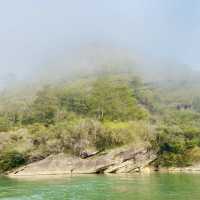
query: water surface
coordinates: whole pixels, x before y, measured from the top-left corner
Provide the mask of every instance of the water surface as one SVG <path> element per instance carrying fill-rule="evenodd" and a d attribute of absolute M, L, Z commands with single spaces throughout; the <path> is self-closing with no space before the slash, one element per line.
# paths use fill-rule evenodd
<path fill-rule="evenodd" d="M 200 200 L 200 174 L 152 174 L 150 175 L 135 175 L 119 176 L 115 175 L 111 176 L 85 176 L 63 177 L 55 178 L 55 177 L 27 179 L 11 179 L 3 177 L 0 178 L 0 199 L 5 200 Z"/>

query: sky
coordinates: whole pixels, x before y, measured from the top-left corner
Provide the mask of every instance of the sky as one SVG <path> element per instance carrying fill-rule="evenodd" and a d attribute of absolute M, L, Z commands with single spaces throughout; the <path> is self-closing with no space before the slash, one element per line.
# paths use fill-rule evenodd
<path fill-rule="evenodd" d="M 46 63 L 54 56 L 61 54 L 67 49 L 83 45 L 88 45 L 96 43 L 109 43 L 120 47 L 133 49 L 135 51 L 156 59 L 165 59 L 174 60 L 178 63 L 185 64 L 200 69 L 200 4 L 200 0 L 99 0 L 0 0 L 0 78 L 8 74 L 12 77 L 12 73 L 20 77 L 24 77 L 33 72 L 35 72 Z"/>

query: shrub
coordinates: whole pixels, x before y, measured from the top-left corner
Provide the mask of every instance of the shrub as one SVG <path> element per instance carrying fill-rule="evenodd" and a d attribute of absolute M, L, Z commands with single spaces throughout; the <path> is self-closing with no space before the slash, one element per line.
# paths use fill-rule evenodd
<path fill-rule="evenodd" d="M 7 117 L 0 117 L 0 132 L 4 132 L 8 131 L 11 127 L 11 123 Z"/>
<path fill-rule="evenodd" d="M 192 162 L 191 152 L 195 152 L 198 153 L 198 151 L 194 151 L 194 149 L 197 149 L 200 143 L 199 135 L 199 131 L 200 131 L 197 127 L 190 127 L 190 122 L 185 122 L 182 126 L 182 123 L 178 125 L 162 126 L 158 127 L 156 131 L 156 135 L 153 146 L 158 150 L 158 154 L 159 158 L 156 163 L 159 164 L 163 166 L 186 166 L 192 163 L 193 161 Z M 198 156 L 194 156 L 194 160 L 197 160 L 199 154 L 195 154 Z"/>
<path fill-rule="evenodd" d="M 150 139 L 152 130 L 150 125 L 148 122 L 144 121 L 134 121 L 130 122 L 105 122 L 103 125 L 104 129 L 97 135 L 96 134 L 96 139 L 95 144 L 98 149 L 105 148 L 111 148 L 117 146 L 119 146 L 132 143 L 138 143 L 142 142 L 143 143 Z"/>
<path fill-rule="evenodd" d="M 26 158 L 23 154 L 16 151 L 8 151 L 10 152 L 5 152 L 1 153 L 0 158 L 0 171 L 2 172 L 10 170 L 13 168 L 20 167 L 18 166 L 22 165 L 26 163 Z"/>

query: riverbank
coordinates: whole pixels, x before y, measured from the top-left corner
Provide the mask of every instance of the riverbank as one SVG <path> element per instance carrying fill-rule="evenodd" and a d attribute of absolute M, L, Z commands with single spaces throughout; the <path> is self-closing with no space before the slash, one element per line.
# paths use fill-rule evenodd
<path fill-rule="evenodd" d="M 16 106 L 13 108 L 20 108 L 19 113 L 15 109 L 12 111 L 2 105 L 5 111 L 1 113 L 0 126 L 0 173 L 5 173 L 11 170 L 13 174 L 46 174 L 101 173 L 127 173 L 140 172 L 144 169 L 150 171 L 146 166 L 150 165 L 157 156 L 158 158 L 154 164 L 157 166 L 188 166 L 200 161 L 200 114 L 194 110 L 188 110 L 178 109 L 183 104 L 171 100 L 172 104 L 168 104 L 162 93 L 150 89 L 152 85 L 147 85 L 131 74 L 114 74 L 105 75 L 75 80 L 62 86 L 45 87 L 36 93 L 32 101 L 28 103 L 24 102 L 27 107 Z M 149 154 L 153 154 L 153 160 Z M 68 154 L 62 155 L 63 152 Z"/>
<path fill-rule="evenodd" d="M 106 152 L 102 152 L 99 154 L 84 159 L 79 157 L 61 153 L 62 154 L 52 155 L 40 161 L 35 162 L 21 167 L 14 170 L 8 173 L 9 176 L 25 176 L 46 175 L 51 175 L 74 174 L 105 174 L 114 173 L 118 174 L 123 173 L 130 173 L 143 171 L 148 170 L 147 166 L 156 159 L 156 154 L 152 151 L 148 150 L 148 148 L 144 147 L 126 147 L 121 148 L 117 148 Z"/>
<path fill-rule="evenodd" d="M 151 165 L 153 161 L 155 161 L 157 157 L 155 152 L 151 151 L 146 147 L 132 147 L 123 147 L 110 150 L 106 152 L 102 152 L 93 156 L 84 159 L 79 157 L 66 154 L 63 153 L 55 155 L 52 155 L 42 160 L 23 166 L 12 171 L 6 174 L 11 177 L 36 176 L 44 176 L 54 175 L 58 176 L 67 175 L 92 174 L 124 174 L 141 173 L 143 174 L 157 172 L 165 173 L 188 172 L 200 172 L 200 164 L 196 164 L 192 166 L 186 167 L 175 167 L 163 168 L 165 167 L 156 168 Z"/>

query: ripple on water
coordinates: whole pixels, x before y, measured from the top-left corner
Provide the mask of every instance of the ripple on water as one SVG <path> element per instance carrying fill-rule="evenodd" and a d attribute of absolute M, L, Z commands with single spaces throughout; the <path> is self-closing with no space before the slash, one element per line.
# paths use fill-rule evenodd
<path fill-rule="evenodd" d="M 4 177 L 0 178 L 0 199 L 5 200 L 169 200 L 200 200 L 200 175 L 196 174 L 153 174 L 144 176 L 137 175 L 115 176 L 85 176 L 63 177 L 57 178 L 53 177 L 36 179 L 10 179 Z"/>

